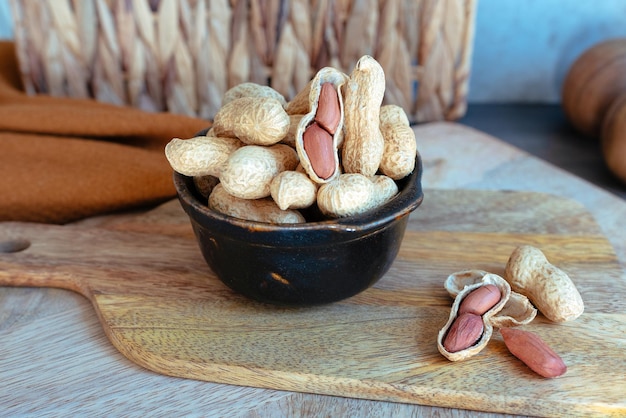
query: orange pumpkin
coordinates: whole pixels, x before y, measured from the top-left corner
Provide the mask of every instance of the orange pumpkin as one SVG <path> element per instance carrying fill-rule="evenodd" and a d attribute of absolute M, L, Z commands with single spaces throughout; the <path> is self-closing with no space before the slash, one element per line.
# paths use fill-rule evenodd
<path fill-rule="evenodd" d="M 603 156 L 608 167 L 622 182 L 626 183 L 626 92 L 624 92 L 612 103 L 604 119 L 601 141 Z"/>
<path fill-rule="evenodd" d="M 562 93 L 562 106 L 566 115 L 577 130 L 586 135 L 596 138 L 600 136 L 603 119 L 610 105 L 620 93 L 626 91 L 626 38 L 619 38 L 602 42 L 591 47 L 581 54 L 569 69 L 564 81 Z"/>

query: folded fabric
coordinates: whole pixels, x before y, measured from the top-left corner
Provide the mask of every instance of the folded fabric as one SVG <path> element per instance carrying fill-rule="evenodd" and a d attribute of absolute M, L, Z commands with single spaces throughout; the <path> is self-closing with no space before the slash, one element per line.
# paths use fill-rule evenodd
<path fill-rule="evenodd" d="M 171 168 L 164 155 L 164 146 L 174 137 L 187 138 L 210 125 L 209 121 L 167 113 L 151 113 L 128 107 L 121 107 L 83 99 L 59 98 L 42 95 L 29 96 L 23 90 L 13 41 L 2 41 L 0 45 L 0 221 L 22 221 L 61 224 L 91 216 L 129 209 L 151 206 L 175 197 Z"/>

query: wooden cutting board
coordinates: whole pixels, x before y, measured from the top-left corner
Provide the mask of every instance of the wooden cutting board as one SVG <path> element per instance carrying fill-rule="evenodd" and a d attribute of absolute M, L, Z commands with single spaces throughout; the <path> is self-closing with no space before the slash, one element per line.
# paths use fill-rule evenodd
<path fill-rule="evenodd" d="M 70 227 L 6 222 L 0 228 L 0 285 L 58 287 L 78 291 L 91 301 L 109 339 L 120 352 L 139 365 L 162 374 L 229 384 L 526 415 L 626 415 L 626 279 L 612 248 L 583 206 L 569 200 L 537 193 L 444 190 L 426 190 L 424 204 L 412 215 L 399 255 L 387 275 L 372 288 L 348 301 L 310 308 L 280 308 L 253 302 L 231 292 L 216 279 L 201 257 L 182 209 L 174 200 L 146 214 L 94 219 Z M 570 369 L 561 379 L 542 379 L 508 353 L 497 332 L 482 353 L 463 362 L 451 363 L 437 352 L 436 333 L 445 324 L 452 301 L 441 286 L 449 273 L 475 267 L 501 274 L 511 251 L 520 243 L 539 246 L 553 263 L 567 271 L 576 283 L 587 306 L 584 314 L 574 322 L 554 325 L 539 315 L 526 329 L 537 333 L 560 354 Z"/>

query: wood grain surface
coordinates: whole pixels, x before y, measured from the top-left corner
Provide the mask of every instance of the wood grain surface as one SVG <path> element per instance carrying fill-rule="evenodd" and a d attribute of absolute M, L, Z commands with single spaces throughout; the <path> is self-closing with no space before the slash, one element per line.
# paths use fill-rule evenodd
<path fill-rule="evenodd" d="M 311 308 L 281 308 L 252 302 L 228 290 L 203 262 L 186 217 L 175 200 L 147 214 L 94 219 L 72 227 L 14 223 L 0 224 L 0 234 L 5 242 L 30 241 L 28 249 L 0 254 L 0 285 L 54 287 L 74 290 L 91 300 L 107 337 L 120 352 L 137 364 L 162 374 L 221 383 L 320 394 L 506 413 L 538 415 L 626 415 L 625 387 L 626 286 L 613 249 L 584 207 L 570 200 L 540 193 L 445 190 L 427 190 L 423 206 L 413 213 L 398 257 L 388 274 L 374 288 L 343 302 Z M 586 312 L 575 322 L 555 325 L 540 316 L 525 328 L 537 333 L 562 356 L 569 368 L 565 377 L 546 380 L 534 374 L 508 353 L 497 332 L 481 354 L 463 362 L 450 363 L 436 351 L 436 333 L 446 321 L 452 301 L 441 286 L 448 274 L 461 269 L 478 268 L 501 274 L 512 249 L 521 243 L 539 246 L 553 263 L 570 273 L 585 300 Z"/>

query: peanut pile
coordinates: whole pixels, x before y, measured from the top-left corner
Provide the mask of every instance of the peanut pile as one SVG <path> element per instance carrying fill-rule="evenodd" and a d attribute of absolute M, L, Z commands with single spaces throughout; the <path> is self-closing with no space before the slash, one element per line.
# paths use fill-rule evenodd
<path fill-rule="evenodd" d="M 504 278 L 481 270 L 470 270 L 455 273 L 449 276 L 444 285 L 449 294 L 455 298 L 448 321 L 438 334 L 438 350 L 451 361 L 463 360 L 480 352 L 490 340 L 494 327 L 498 328 L 508 350 L 537 374 L 549 378 L 561 376 L 567 371 L 567 367 L 559 355 L 554 351 L 536 334 L 512 327 L 529 324 L 535 317 L 538 309 L 549 320 L 556 323 L 574 320 L 584 312 L 584 305 L 581 297 L 573 282 L 565 272 L 548 262 L 542 250 L 524 244 L 513 251 L 506 265 Z"/>
<path fill-rule="evenodd" d="M 252 83 L 243 83 L 228 90 L 210 128 L 206 135 L 187 139 L 174 138 L 166 146 L 165 153 L 170 165 L 176 172 L 193 177 L 198 191 L 207 198 L 209 207 L 224 214 L 254 221 L 276 223 L 298 223 L 307 222 L 300 210 L 315 206 L 325 219 L 356 215 L 385 204 L 398 193 L 397 181 L 413 172 L 417 154 L 416 139 L 404 110 L 397 105 L 382 105 L 385 88 L 385 76 L 382 68 L 376 60 L 366 55 L 359 60 L 349 76 L 331 67 L 322 68 L 301 92 L 288 102 L 273 88 Z"/>

